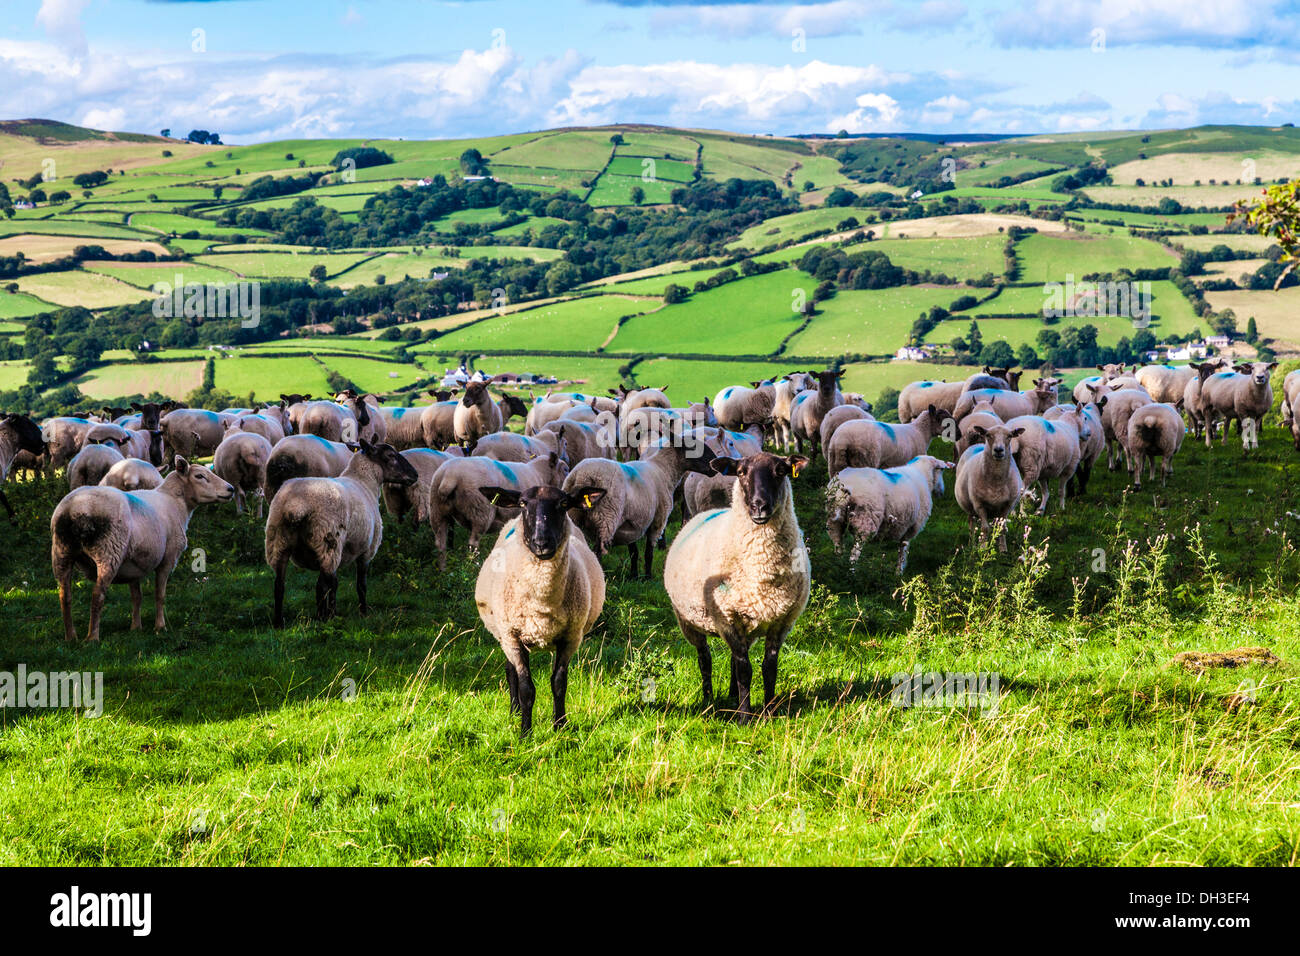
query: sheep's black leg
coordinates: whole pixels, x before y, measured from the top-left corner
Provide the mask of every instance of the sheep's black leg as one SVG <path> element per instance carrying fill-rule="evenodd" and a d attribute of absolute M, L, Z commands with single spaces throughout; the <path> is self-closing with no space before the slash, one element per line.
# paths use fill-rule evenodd
<path fill-rule="evenodd" d="M 335 608 L 335 597 L 337 585 L 337 576 L 322 571 L 319 575 L 316 588 L 317 606 L 317 615 L 319 620 L 327 620 L 333 615 Z"/>
<path fill-rule="evenodd" d="M 0 501 L 3 505 L 11 522 L 16 523 L 16 514 L 3 490 L 0 490 Z"/>
<path fill-rule="evenodd" d="M 645 544 L 645 548 L 643 573 L 643 577 L 648 580 L 653 576 L 653 551 L 654 543 L 653 538 L 647 537 Z"/>
<path fill-rule="evenodd" d="M 521 659 L 517 677 L 519 685 L 519 693 L 521 716 L 521 735 L 527 735 L 531 732 L 533 708 L 535 699 L 535 690 L 531 674 L 529 660 L 529 652 L 525 649 L 521 648 L 519 652 Z"/>
<path fill-rule="evenodd" d="M 553 726 L 557 731 L 567 724 L 567 716 L 565 706 L 565 699 L 567 690 L 568 670 L 569 661 L 572 655 L 572 645 L 567 642 L 557 642 L 554 649 L 554 655 L 551 679 L 551 685 L 553 697 Z"/>
<path fill-rule="evenodd" d="M 367 581 L 368 566 L 364 560 L 358 559 L 357 564 L 357 591 L 359 603 L 359 610 L 361 615 L 367 615 L 370 609 L 368 604 Z"/>
<path fill-rule="evenodd" d="M 780 648 L 780 642 L 769 639 L 765 644 L 765 651 L 762 666 L 762 674 L 764 689 L 764 713 L 770 713 L 775 701 L 775 689 Z"/>
<path fill-rule="evenodd" d="M 630 558 L 630 566 L 629 577 L 634 580 L 638 575 L 638 551 L 635 543 L 628 543 L 627 547 Z"/>
<path fill-rule="evenodd" d="M 706 639 L 702 639 L 696 648 L 702 684 L 702 702 L 705 709 L 713 705 L 712 668 L 712 657 Z"/>
<path fill-rule="evenodd" d="M 279 568 L 275 571 L 273 606 L 273 627 L 282 629 L 285 625 L 283 610 L 285 591 L 285 583 L 286 573 L 284 568 Z"/>
<path fill-rule="evenodd" d="M 736 706 L 739 723 L 747 723 L 752 714 L 750 695 L 752 679 L 752 668 L 747 652 L 742 652 L 733 647 L 732 654 L 736 678 L 737 702 Z"/>
<path fill-rule="evenodd" d="M 728 694 L 728 699 L 739 700 L 738 693 L 736 659 L 734 652 L 730 660 L 730 684 Z"/>
<path fill-rule="evenodd" d="M 506 668 L 506 676 L 510 701 L 510 712 L 512 716 L 520 713 L 519 689 L 518 676 L 514 665 L 507 659 Z"/>

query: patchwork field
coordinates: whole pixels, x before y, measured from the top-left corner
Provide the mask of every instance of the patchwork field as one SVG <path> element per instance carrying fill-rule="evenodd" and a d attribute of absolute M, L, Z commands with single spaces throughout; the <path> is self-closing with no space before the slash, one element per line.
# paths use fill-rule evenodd
<path fill-rule="evenodd" d="M 434 341 L 438 349 L 565 349 L 594 351 L 613 338 L 621 316 L 658 308 L 663 304 L 655 299 L 633 298 L 620 295 L 602 295 L 520 311 L 485 319 L 444 334 Z"/>
<path fill-rule="evenodd" d="M 150 296 L 144 291 L 105 275 L 85 271 L 75 270 L 66 272 L 45 273 L 22 277 L 14 281 L 19 291 L 59 306 L 69 307 L 79 305 L 94 308 L 104 308 L 142 301 Z"/>

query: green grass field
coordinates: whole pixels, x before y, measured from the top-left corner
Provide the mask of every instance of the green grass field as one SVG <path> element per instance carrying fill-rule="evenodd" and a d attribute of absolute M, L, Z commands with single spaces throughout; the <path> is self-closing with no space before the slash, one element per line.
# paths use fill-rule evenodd
<path fill-rule="evenodd" d="M 819 314 L 815 314 L 810 325 L 791 340 L 788 350 L 793 354 L 835 356 L 848 352 L 863 352 L 879 355 L 891 355 L 906 342 L 910 330 L 918 315 L 935 305 L 947 308 L 965 289 L 950 287 L 913 287 L 882 290 L 838 292 L 833 298 L 817 303 Z"/>
<path fill-rule="evenodd" d="M 483 320 L 440 336 L 432 345 L 439 349 L 552 349 L 562 342 L 565 349 L 594 351 L 612 337 L 620 317 L 657 308 L 662 304 L 655 300 L 625 298 L 620 295 L 602 295 L 510 313 Z"/>
<path fill-rule="evenodd" d="M 185 395 L 201 385 L 204 363 L 200 361 L 185 362 L 125 362 L 96 369 L 73 380 L 81 392 L 91 399 L 107 399 L 136 394 L 148 394 L 156 390 L 167 395 Z"/>
<path fill-rule="evenodd" d="M 1026 281 L 1065 282 L 1067 274 L 1073 274 L 1077 281 L 1087 274 L 1128 269 L 1177 267 L 1178 261 L 1171 253 L 1151 240 L 1123 236 L 1109 237 L 1088 237 L 1075 233 L 1068 236 L 1032 235 L 1017 243 L 1017 255 L 1021 265 L 1021 280 Z"/>

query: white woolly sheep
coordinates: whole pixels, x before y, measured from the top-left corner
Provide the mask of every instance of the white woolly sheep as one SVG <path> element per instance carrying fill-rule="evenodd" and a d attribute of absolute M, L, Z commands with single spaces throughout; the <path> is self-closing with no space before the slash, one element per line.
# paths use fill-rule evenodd
<path fill-rule="evenodd" d="M 926 454 L 932 440 L 945 432 L 946 426 L 950 438 L 958 433 L 948 414 L 932 406 L 907 424 L 893 424 L 870 420 L 849 421 L 836 430 L 829 445 L 825 449 L 828 472 L 832 477 L 848 467 L 890 468 L 901 465 L 920 455 Z"/>
<path fill-rule="evenodd" d="M 820 446 L 820 428 L 822 420 L 831 409 L 843 403 L 843 397 L 838 387 L 838 380 L 845 374 L 843 369 L 837 371 L 828 370 L 809 374 L 817 380 L 817 390 L 800 393 L 794 397 L 791 409 L 791 429 L 799 452 L 803 453 L 805 441 L 811 446 L 810 457 L 815 458 Z"/>
<path fill-rule="evenodd" d="M 846 403 L 830 410 L 823 419 L 820 429 L 820 437 L 821 445 L 824 449 L 829 447 L 830 441 L 836 429 L 846 422 L 855 420 L 870 421 L 874 420 L 873 416 L 859 405 Z"/>
<path fill-rule="evenodd" d="M 126 583 L 130 586 L 133 630 L 141 628 L 141 580 L 151 574 L 155 580 L 155 629 L 166 628 L 164 611 L 167 580 L 189 542 L 186 534 L 191 514 L 200 503 L 230 500 L 235 490 L 204 467 L 177 456 L 173 470 L 158 488 L 127 493 L 112 487 L 91 486 L 74 489 L 56 507 L 51 519 L 53 572 L 58 584 L 65 639 L 75 639 L 71 609 L 72 574 L 79 569 L 93 580 L 87 641 L 99 641 L 100 617 L 110 583 Z"/>
<path fill-rule="evenodd" d="M 841 549 L 846 532 L 855 540 L 850 553 L 850 567 L 856 566 L 863 544 L 872 539 L 899 543 L 897 571 L 900 576 L 905 570 L 911 540 L 924 529 L 933 508 L 933 495 L 944 494 L 943 471 L 954 468 L 954 464 L 923 454 L 902 465 L 882 470 L 874 468 L 846 468 L 831 479 L 826 492 L 827 529 L 837 554 Z"/>
<path fill-rule="evenodd" d="M 238 422 L 226 430 L 226 435 L 214 454 L 213 471 L 235 488 L 235 501 L 237 514 L 243 513 L 247 496 L 254 495 L 258 496 L 257 518 L 262 518 L 266 492 L 268 462 L 273 452 L 273 445 L 263 435 L 253 431 L 244 431 Z"/>
<path fill-rule="evenodd" d="M 1037 415 L 1016 417 L 1005 423 L 1011 430 L 1020 429 L 1015 457 L 1023 484 L 1027 488 L 1037 483 L 1040 491 L 1039 515 L 1046 514 L 1051 496 L 1050 482 L 1059 478 L 1060 510 L 1065 510 L 1067 486 L 1077 469 L 1081 455 L 1083 442 L 1091 437 L 1091 424 L 1085 414 L 1077 408 L 1051 420 Z M 1025 506 L 1025 497 L 1021 498 L 1022 514 Z"/>
<path fill-rule="evenodd" d="M 737 476 L 729 508 L 698 513 L 679 531 L 665 560 L 664 583 L 683 634 L 696 649 L 701 676 L 703 704 L 707 709 L 713 702 L 712 659 L 707 640 L 712 633 L 722 638 L 731 650 L 732 693 L 740 722 L 748 721 L 753 712 L 749 696 L 753 672 L 748 653 L 756 638 L 764 639 L 763 665 L 764 713 L 771 713 L 777 700 L 775 691 L 780 648 L 807 604 L 811 585 L 810 561 L 795 512 L 790 481 L 809 461 L 804 456 L 782 457 L 764 452 L 744 459 L 718 458 L 711 463 L 715 470 Z"/>
<path fill-rule="evenodd" d="M 1226 445 L 1229 424 L 1235 421 L 1243 444 L 1243 451 L 1258 447 L 1258 439 L 1264 416 L 1271 408 L 1273 395 L 1269 375 L 1277 362 L 1253 362 L 1240 364 L 1231 372 L 1217 372 L 1209 376 L 1201 385 L 1201 406 L 1206 428 L 1206 448 L 1211 447 L 1211 435 L 1217 422 L 1223 421 L 1223 437 L 1221 443 Z"/>
<path fill-rule="evenodd" d="M 161 485 L 164 479 L 156 466 L 150 462 L 137 458 L 126 458 L 114 464 L 99 482 L 101 486 L 113 487 L 126 492 L 156 488 Z"/>
<path fill-rule="evenodd" d="M 567 721 L 565 702 L 569 661 L 602 612 L 606 589 L 604 574 L 598 560 L 568 516 L 571 510 L 590 509 L 604 493 L 598 488 L 578 488 L 571 494 L 550 485 L 524 490 L 483 488 L 486 497 L 523 508 L 521 513 L 504 527 L 478 576 L 475 589 L 475 604 L 486 629 L 496 638 L 506 658 L 506 674 L 511 713 L 520 715 L 523 736 L 531 731 L 535 694 L 529 656 L 539 651 L 552 651 L 553 728 L 559 730 Z"/>
<path fill-rule="evenodd" d="M 265 559 L 274 574 L 273 627 L 285 627 L 284 600 L 287 567 L 290 561 L 304 569 L 318 572 L 316 591 L 317 617 L 322 620 L 332 617 L 336 610 L 339 568 L 356 562 L 356 582 L 360 614 L 369 613 L 367 579 L 369 566 L 382 543 L 382 521 L 378 503 L 382 484 L 413 484 L 418 480 L 415 468 L 390 445 L 364 442 L 338 478 L 307 477 L 288 480 L 270 504 L 265 534 Z"/>
<path fill-rule="evenodd" d="M 1150 364 L 1138 369 L 1134 376 L 1137 381 L 1151 396 L 1154 402 L 1172 404 L 1182 400 L 1188 383 L 1198 377 L 1196 367 L 1189 365 L 1176 367 L 1168 364 Z"/>
<path fill-rule="evenodd" d="M 1141 489 L 1143 465 L 1147 464 L 1150 471 L 1149 477 L 1154 478 L 1155 458 L 1161 458 L 1162 487 L 1173 472 L 1172 459 L 1180 448 L 1187 430 L 1182 417 L 1182 398 L 1175 403 L 1152 403 L 1138 408 L 1129 420 L 1127 442 L 1130 453 L 1133 458 L 1133 484 L 1135 489 Z"/>
<path fill-rule="evenodd" d="M 1024 489 L 1020 473 L 1014 459 L 1015 441 L 1023 431 L 1019 429 L 1010 429 L 1005 424 L 991 428 L 973 427 L 982 443 L 970 446 L 957 462 L 955 496 L 959 505 L 968 515 L 968 524 L 973 535 L 978 521 L 979 543 L 984 544 L 990 536 L 991 523 L 1005 519 L 1017 505 Z M 998 536 L 999 551 L 1006 551 L 1006 534 L 1004 526 Z"/>
<path fill-rule="evenodd" d="M 68 463 L 67 474 L 70 490 L 90 485 L 97 485 L 112 466 L 125 458 L 115 444 L 109 441 L 103 444 L 88 444 Z"/>
<path fill-rule="evenodd" d="M 265 500 L 272 501 L 283 484 L 292 478 L 307 477 L 336 477 L 342 474 L 353 456 L 353 449 L 347 444 L 329 441 L 314 435 L 293 435 L 287 437 L 274 447 L 266 466 Z"/>
<path fill-rule="evenodd" d="M 383 484 L 382 497 L 386 510 L 400 522 L 407 514 L 411 515 L 413 523 L 417 526 L 428 519 L 429 496 L 434 476 L 441 465 L 450 458 L 463 458 L 463 451 L 460 446 L 453 445 L 442 451 L 426 448 L 405 449 L 400 453 L 413 467 L 417 474 L 416 484 Z"/>

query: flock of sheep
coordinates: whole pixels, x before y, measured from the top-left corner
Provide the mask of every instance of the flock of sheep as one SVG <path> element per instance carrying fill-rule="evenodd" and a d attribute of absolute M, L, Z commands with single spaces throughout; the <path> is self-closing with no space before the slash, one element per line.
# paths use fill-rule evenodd
<path fill-rule="evenodd" d="M 35 422 L 14 414 L 0 420 L 0 481 L 13 469 L 66 470 L 70 489 L 51 517 L 52 557 L 66 638 L 72 641 L 71 582 L 78 569 L 93 581 L 88 639 L 96 641 L 109 585 L 130 585 L 133 629 L 141 626 L 141 581 L 154 577 L 156 628 L 163 628 L 167 579 L 187 547 L 187 525 L 197 505 L 233 499 L 239 513 L 255 498 L 259 520 L 266 501 L 265 560 L 274 573 L 273 624 L 282 628 L 288 564 L 317 572 L 317 615 L 335 614 L 339 570 L 355 565 L 359 610 L 367 612 L 367 571 L 382 543 L 381 503 L 398 520 L 430 523 L 441 568 L 459 523 L 475 551 L 483 535 L 500 532 L 478 576 L 475 597 L 480 616 L 503 650 L 512 709 L 530 731 L 534 697 L 529 654 L 551 650 L 554 725 L 564 724 L 568 662 L 601 613 L 606 590 L 601 558 L 613 547 L 627 547 L 633 575 L 652 576 L 655 545 L 664 550 L 668 519 L 680 501 L 685 522 L 664 557 L 663 581 L 682 632 L 697 651 L 705 705 L 713 700 L 709 635 L 721 636 L 730 651 L 731 691 L 740 720 L 752 716 L 750 646 L 761 638 L 764 710 L 773 706 L 779 649 L 808 602 L 812 574 L 789 483 L 820 451 L 828 464 L 827 529 L 837 552 L 850 537 L 852 563 L 866 541 L 896 542 L 901 575 L 911 542 L 925 527 L 946 471 L 954 470 L 955 498 L 983 542 L 997 530 L 1000 549 L 1006 548 L 1003 520 L 1038 488 L 1037 513 L 1046 513 L 1055 480 L 1063 508 L 1068 490 L 1081 495 L 1104 448 L 1111 471 L 1125 463 L 1137 487 L 1159 458 L 1163 481 L 1188 429 L 1208 445 L 1235 420 L 1245 448 L 1253 447 L 1272 399 L 1269 362 L 1228 366 L 1219 359 L 1179 368 L 1102 366 L 1061 404 L 1058 378 L 1040 377 L 1024 392 L 1014 369 L 988 369 L 959 382 L 913 382 L 899 394 L 899 425 L 876 421 L 862 396 L 840 392 L 838 371 L 807 372 L 722 389 L 715 398 L 675 409 L 663 388 L 618 389 L 609 396 L 563 393 L 495 399 L 485 383 L 470 383 L 459 396 L 433 391 L 434 404 L 400 409 L 349 390 L 328 401 L 290 394 L 262 407 L 206 411 L 168 402 Z M 1284 420 L 1300 450 L 1300 428 L 1292 411 L 1300 394 L 1300 372 L 1285 378 Z M 927 454 L 936 436 L 956 444 L 956 464 Z M 525 419 L 522 435 L 505 429 L 516 415 Z"/>

